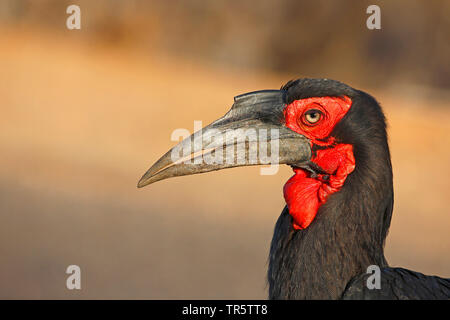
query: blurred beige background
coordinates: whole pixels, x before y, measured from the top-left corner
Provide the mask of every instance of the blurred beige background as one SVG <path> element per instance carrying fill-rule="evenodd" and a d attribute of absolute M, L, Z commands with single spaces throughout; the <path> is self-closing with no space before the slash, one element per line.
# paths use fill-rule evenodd
<path fill-rule="evenodd" d="M 259 168 L 240 168 L 164 181 L 140 190 L 134 186 L 148 167 L 173 145 L 169 135 L 177 128 L 193 129 L 193 120 L 201 120 L 206 124 L 224 114 L 232 104 L 235 95 L 254 90 L 278 88 L 289 79 L 307 76 L 335 78 L 373 94 L 381 103 L 387 114 L 395 180 L 395 208 L 385 253 L 391 265 L 409 268 L 426 273 L 450 277 L 450 211 L 448 205 L 450 193 L 450 130 L 449 1 L 343 1 L 331 3 L 327 1 L 170 1 L 42 1 L 0 0 L 0 298 L 60 299 L 87 298 L 265 298 L 267 257 L 274 224 L 284 205 L 282 188 L 292 171 L 284 166 L 276 176 L 259 176 Z M 378 3 L 382 11 L 382 31 L 369 31 L 365 26 L 367 5 Z M 82 290 L 67 291 L 65 268 L 71 264 L 80 265 L 82 272 Z M 70 31 L 65 28 L 68 4 L 80 4 L 82 15 L 82 29 Z"/>

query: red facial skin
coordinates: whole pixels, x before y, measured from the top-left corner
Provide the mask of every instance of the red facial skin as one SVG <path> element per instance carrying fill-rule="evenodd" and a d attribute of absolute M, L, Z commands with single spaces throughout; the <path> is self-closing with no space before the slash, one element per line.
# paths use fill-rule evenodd
<path fill-rule="evenodd" d="M 294 229 L 306 229 L 314 219 L 320 206 L 327 201 L 328 196 L 340 190 L 347 177 L 355 169 L 355 160 L 353 154 L 353 146 L 348 144 L 335 144 L 335 138 L 329 135 L 337 123 L 343 118 L 350 108 L 352 99 L 345 97 L 315 97 L 295 101 L 285 107 L 284 111 L 286 126 L 310 139 L 311 147 L 315 144 L 329 148 L 318 150 L 311 160 L 325 171 L 328 175 L 320 174 L 315 178 L 311 178 L 308 172 L 302 169 L 294 169 L 295 175 L 288 180 L 284 187 L 284 197 L 292 217 Z M 308 122 L 306 114 L 308 110 L 319 110 L 322 114 L 320 118 L 316 123 Z"/>

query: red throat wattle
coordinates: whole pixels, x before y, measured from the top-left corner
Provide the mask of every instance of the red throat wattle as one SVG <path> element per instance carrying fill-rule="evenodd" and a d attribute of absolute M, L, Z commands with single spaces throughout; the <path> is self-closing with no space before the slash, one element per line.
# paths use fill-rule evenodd
<path fill-rule="evenodd" d="M 314 219 L 320 206 L 327 201 L 328 196 L 340 190 L 347 177 L 355 169 L 355 160 L 353 154 L 353 146 L 349 144 L 338 144 L 330 134 L 337 123 L 343 118 L 350 108 L 351 100 L 347 97 L 315 97 L 295 101 L 286 106 L 285 112 L 286 126 L 310 139 L 312 147 L 316 145 L 323 147 L 315 152 L 311 160 L 328 174 L 320 174 L 315 177 L 311 177 L 308 171 L 298 168 L 294 169 L 295 175 L 288 180 L 284 187 L 284 197 L 293 220 L 293 228 L 298 229 L 306 229 Z"/>

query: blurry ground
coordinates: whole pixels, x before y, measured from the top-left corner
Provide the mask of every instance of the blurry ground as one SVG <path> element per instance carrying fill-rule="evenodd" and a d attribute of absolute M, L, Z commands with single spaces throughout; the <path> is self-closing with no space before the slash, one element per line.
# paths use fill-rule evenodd
<path fill-rule="evenodd" d="M 285 167 L 275 176 L 259 176 L 259 168 L 241 168 L 202 175 L 167 180 L 140 190 L 135 187 L 139 178 L 151 164 L 173 145 L 169 135 L 177 128 L 193 129 L 193 120 L 202 120 L 205 125 L 229 110 L 235 95 L 254 90 L 276 88 L 298 74 L 276 75 L 200 66 L 185 60 L 144 56 L 92 45 L 80 46 L 63 38 L 58 39 L 4 31 L 0 35 L 0 153 L 0 298 L 266 298 L 265 276 L 268 250 L 274 224 L 283 207 L 282 186 L 292 173 Z M 446 99 L 427 101 L 415 90 L 370 91 L 384 106 L 390 125 L 389 130 L 393 160 L 396 198 L 394 215 L 386 249 L 389 263 L 427 273 L 450 277 L 450 212 L 448 208 L 450 167 L 450 110 Z M 65 268 L 71 264 L 80 265 L 82 272 L 82 291 L 70 291 L 65 288 Z"/>

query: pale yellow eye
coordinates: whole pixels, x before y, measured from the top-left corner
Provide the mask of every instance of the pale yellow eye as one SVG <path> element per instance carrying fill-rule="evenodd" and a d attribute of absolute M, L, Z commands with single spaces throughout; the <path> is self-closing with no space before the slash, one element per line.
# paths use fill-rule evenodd
<path fill-rule="evenodd" d="M 304 117 L 307 123 L 311 124 L 315 124 L 320 120 L 322 116 L 322 112 L 318 110 L 314 109 L 312 109 L 305 112 Z"/>

